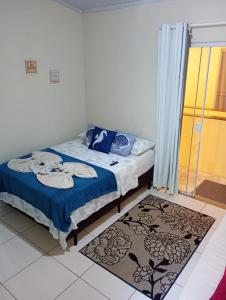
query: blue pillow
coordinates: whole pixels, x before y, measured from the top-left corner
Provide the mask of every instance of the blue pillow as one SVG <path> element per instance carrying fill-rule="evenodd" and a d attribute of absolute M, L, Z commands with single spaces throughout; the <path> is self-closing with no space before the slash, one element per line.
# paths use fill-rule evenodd
<path fill-rule="evenodd" d="M 111 148 L 111 152 L 118 155 L 125 156 L 129 156 L 136 140 L 136 136 L 133 135 L 129 133 L 118 131 L 113 141 Z"/>
<path fill-rule="evenodd" d="M 94 128 L 95 130 L 95 125 L 94 125 L 91 123 L 90 123 L 87 128 L 85 135 L 83 139 L 83 144 L 87 146 L 89 146 L 91 142 L 93 136 Z"/>
<path fill-rule="evenodd" d="M 99 128 L 100 127 L 95 127 L 90 145 L 89 144 L 89 149 L 90 149 L 102 152 L 107 154 L 110 152 L 111 146 L 116 134 L 116 132 L 105 129 Z"/>

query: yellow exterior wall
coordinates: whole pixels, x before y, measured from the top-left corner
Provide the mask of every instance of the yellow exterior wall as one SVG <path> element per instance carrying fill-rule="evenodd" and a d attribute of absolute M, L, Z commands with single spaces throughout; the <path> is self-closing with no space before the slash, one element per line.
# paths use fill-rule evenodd
<path fill-rule="evenodd" d="M 200 155 L 199 160 L 199 166 L 198 170 L 202 172 L 208 173 L 212 174 L 216 176 L 226 177 L 226 121 L 217 120 L 213 119 L 204 119 L 202 134 L 201 139 Z M 188 116 L 183 116 L 183 135 L 181 140 L 180 157 L 179 165 L 185 168 L 188 168 L 190 148 L 191 137 L 192 127 L 192 117 Z M 190 165 L 190 169 L 194 171 L 196 170 L 196 164 L 199 136 L 195 131 L 192 140 L 192 144 Z M 202 120 L 199 118 L 195 118 L 195 124 Z"/>
<path fill-rule="evenodd" d="M 216 118 L 218 117 L 225 118 L 224 120 L 204 118 L 201 136 L 201 144 L 198 170 L 218 176 L 226 177 L 226 158 L 225 160 L 226 148 L 226 112 L 214 111 L 214 106 L 218 81 L 218 77 L 221 58 L 221 51 L 226 48 L 217 47 L 211 48 L 211 53 L 208 84 L 205 109 L 206 108 L 211 110 L 205 110 L 204 115 L 207 117 Z M 197 124 L 201 123 L 201 119 L 204 94 L 209 53 L 209 48 L 191 48 L 189 54 L 189 60 L 187 74 L 184 111 L 183 117 L 179 165 L 188 169 L 190 152 L 190 146 L 192 142 L 190 162 L 190 169 L 194 171 L 196 168 L 196 163 L 198 150 L 199 134 L 195 128 L 192 136 L 193 126 L 196 128 Z M 198 85 L 197 101 L 196 106 L 198 109 L 195 110 L 197 83 Z M 199 63 L 200 65 L 200 77 L 199 74 Z M 192 118 L 194 114 L 196 118 Z M 199 85 L 198 82 L 198 76 L 199 78 Z"/>
<path fill-rule="evenodd" d="M 198 84 L 197 104 L 196 105 L 198 108 L 203 106 L 205 86 L 206 84 L 206 75 L 208 67 L 209 52 L 210 52 L 209 48 L 191 48 L 189 52 L 189 60 L 188 65 L 186 86 L 185 101 L 185 107 L 191 106 L 195 107 L 197 84 Z M 214 107 L 217 85 L 221 56 L 221 51 L 226 48 L 215 47 L 211 49 L 210 60 L 210 65 L 209 70 L 207 91 L 205 108 L 213 109 Z M 200 77 L 199 74 L 199 64 L 200 66 Z M 197 81 L 199 77 L 199 82 Z"/>

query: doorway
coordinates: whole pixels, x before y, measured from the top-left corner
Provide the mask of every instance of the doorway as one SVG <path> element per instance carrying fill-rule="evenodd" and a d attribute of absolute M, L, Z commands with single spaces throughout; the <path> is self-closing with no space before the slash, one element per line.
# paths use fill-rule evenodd
<path fill-rule="evenodd" d="M 179 159 L 179 191 L 187 195 L 210 202 L 214 199 L 204 199 L 206 198 L 215 198 L 216 202 L 220 198 L 225 199 L 225 208 L 226 206 L 226 105 L 226 47 L 216 46 L 206 46 L 204 47 L 191 47 L 189 53 L 184 104 L 181 133 L 181 137 Z M 224 196 L 220 197 L 223 193 Z"/>

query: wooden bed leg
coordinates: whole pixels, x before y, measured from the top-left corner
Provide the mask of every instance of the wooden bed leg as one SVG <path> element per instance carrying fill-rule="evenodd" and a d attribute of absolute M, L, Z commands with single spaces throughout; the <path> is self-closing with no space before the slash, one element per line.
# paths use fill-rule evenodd
<path fill-rule="evenodd" d="M 77 246 L 77 234 L 78 233 L 74 232 L 74 236 L 73 237 L 74 241 L 74 245 Z"/>
<path fill-rule="evenodd" d="M 122 212 L 121 211 L 121 207 L 120 202 L 117 207 L 118 207 L 118 213 Z"/>
<path fill-rule="evenodd" d="M 148 189 L 150 189 L 152 185 L 152 182 L 150 180 L 148 183 Z"/>

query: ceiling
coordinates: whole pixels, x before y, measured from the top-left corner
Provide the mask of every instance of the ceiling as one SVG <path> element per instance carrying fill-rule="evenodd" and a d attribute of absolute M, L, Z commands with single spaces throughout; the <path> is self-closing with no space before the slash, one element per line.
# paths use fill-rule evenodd
<path fill-rule="evenodd" d="M 159 1 L 160 0 L 53 0 L 73 9 L 81 12 L 85 12 L 102 10 L 112 8 L 121 7 L 131 5 L 135 5 Z"/>

